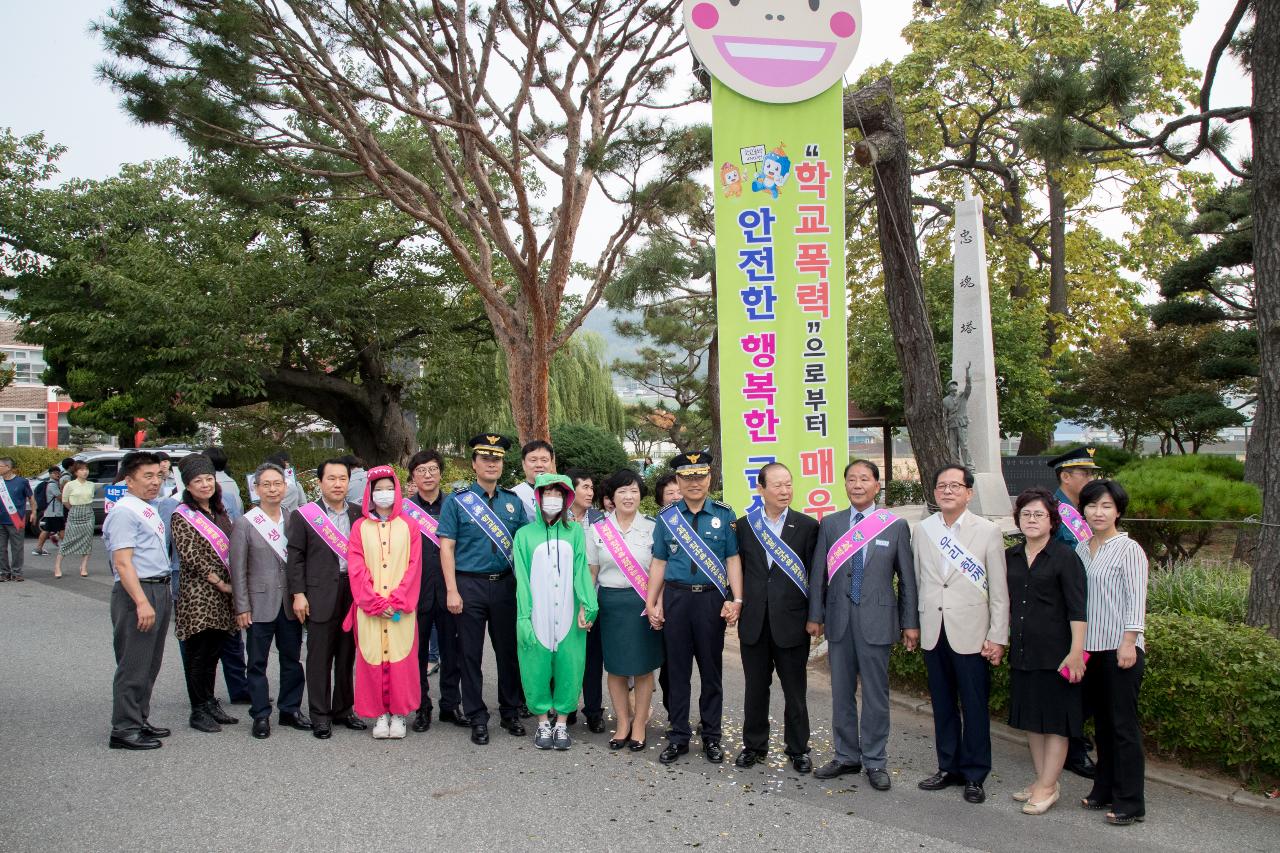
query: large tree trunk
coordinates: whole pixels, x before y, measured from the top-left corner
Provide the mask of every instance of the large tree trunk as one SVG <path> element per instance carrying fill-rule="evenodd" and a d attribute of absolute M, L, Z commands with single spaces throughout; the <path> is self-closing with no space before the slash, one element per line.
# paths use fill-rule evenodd
<path fill-rule="evenodd" d="M 886 298 L 898 365 L 903 376 L 905 417 L 917 463 L 923 480 L 948 461 L 943 417 L 940 371 L 926 305 L 911 207 L 911 173 L 903 119 L 896 106 L 891 80 L 884 78 L 868 86 L 844 95 L 844 127 L 859 130 L 865 137 L 854 147 L 855 158 L 860 165 L 872 167 L 877 201 L 877 228 L 883 258 Z"/>
<path fill-rule="evenodd" d="M 546 351 L 546 338 L 539 342 L 500 334 L 499 341 L 505 352 L 512 415 L 521 445 L 535 439 L 550 440 L 549 413 L 549 382 L 550 356 Z"/>
<path fill-rule="evenodd" d="M 1255 484 L 1265 495 L 1265 476 L 1266 448 L 1262 441 L 1267 433 L 1263 424 L 1265 413 L 1261 398 L 1255 404 L 1253 416 L 1253 425 L 1247 443 L 1244 470 L 1245 481 Z M 1239 530 L 1232 558 L 1257 567 L 1258 529 L 1251 525 L 1245 525 Z"/>
<path fill-rule="evenodd" d="M 1263 525 L 1259 531 L 1257 558 L 1250 584 L 1247 623 L 1267 629 L 1274 636 L 1280 636 L 1280 454 L 1275 449 L 1280 447 L 1280 2 L 1254 3 L 1255 24 L 1251 52 L 1253 83 L 1253 112 L 1251 118 L 1253 151 L 1252 172 L 1253 177 L 1254 265 L 1260 349 L 1260 409 L 1265 413 L 1261 424 L 1255 423 L 1255 447 L 1268 449 L 1262 456 Z"/>

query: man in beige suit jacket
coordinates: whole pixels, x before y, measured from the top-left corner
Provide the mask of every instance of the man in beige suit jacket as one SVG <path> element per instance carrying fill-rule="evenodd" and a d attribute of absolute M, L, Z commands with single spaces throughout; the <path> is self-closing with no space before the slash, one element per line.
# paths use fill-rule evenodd
<path fill-rule="evenodd" d="M 921 522 L 912 535 L 919 604 L 921 635 L 933 711 L 938 772 L 918 784 L 922 790 L 936 790 L 963 784 L 965 801 L 977 804 L 986 800 L 982 785 L 991 768 L 989 700 L 990 667 L 999 664 L 1009 640 L 1009 605 L 1002 534 L 996 524 L 966 511 L 973 494 L 973 474 L 961 466 L 952 465 L 943 467 L 934 477 L 934 497 L 941 511 Z"/>

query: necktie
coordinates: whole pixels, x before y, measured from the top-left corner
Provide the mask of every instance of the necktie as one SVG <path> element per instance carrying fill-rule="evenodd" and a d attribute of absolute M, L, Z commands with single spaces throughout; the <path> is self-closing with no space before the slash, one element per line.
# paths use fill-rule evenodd
<path fill-rule="evenodd" d="M 851 578 L 850 597 L 855 605 L 861 604 L 861 591 L 865 561 L 864 556 L 865 548 L 859 550 L 853 555 L 850 574 Z M 863 513 L 856 513 L 853 520 L 855 528 L 864 518 Z"/>

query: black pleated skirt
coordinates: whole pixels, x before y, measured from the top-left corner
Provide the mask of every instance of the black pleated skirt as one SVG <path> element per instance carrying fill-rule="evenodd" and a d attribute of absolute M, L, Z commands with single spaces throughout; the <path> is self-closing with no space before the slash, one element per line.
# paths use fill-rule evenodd
<path fill-rule="evenodd" d="M 1055 670 L 1015 670 L 1010 672 L 1010 697 L 1009 726 L 1028 732 L 1066 736 L 1081 736 L 1083 732 L 1082 684 L 1071 684 Z"/>

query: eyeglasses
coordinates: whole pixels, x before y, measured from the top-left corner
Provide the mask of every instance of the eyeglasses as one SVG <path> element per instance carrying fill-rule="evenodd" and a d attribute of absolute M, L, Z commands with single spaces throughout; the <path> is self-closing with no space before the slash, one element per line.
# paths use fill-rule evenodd
<path fill-rule="evenodd" d="M 946 493 L 958 493 L 968 488 L 964 483 L 948 482 L 942 482 L 935 485 L 935 492 Z"/>
<path fill-rule="evenodd" d="M 1049 517 L 1047 513 L 1042 511 L 1035 511 L 1031 512 L 1025 511 L 1021 511 L 1020 516 L 1023 520 L 1038 521 L 1047 519 Z"/>
<path fill-rule="evenodd" d="M 426 476 L 437 475 L 441 474 L 441 469 L 437 466 L 432 465 L 428 466 L 424 465 L 414 469 L 413 473 L 416 475 L 422 475 Z"/>

